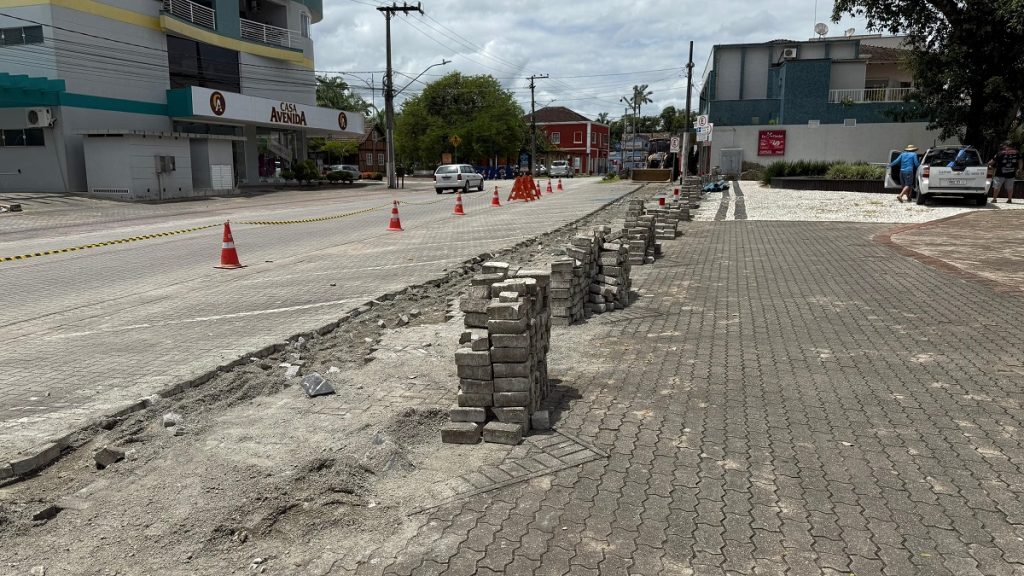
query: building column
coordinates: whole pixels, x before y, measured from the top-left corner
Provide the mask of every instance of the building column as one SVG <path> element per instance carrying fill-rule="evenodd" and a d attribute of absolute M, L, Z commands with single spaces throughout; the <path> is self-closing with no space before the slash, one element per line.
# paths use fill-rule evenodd
<path fill-rule="evenodd" d="M 250 185 L 259 183 L 259 145 L 257 135 L 257 127 L 252 125 L 246 125 L 243 130 L 243 134 L 246 139 L 244 143 L 245 173 L 244 176 L 245 183 Z"/>

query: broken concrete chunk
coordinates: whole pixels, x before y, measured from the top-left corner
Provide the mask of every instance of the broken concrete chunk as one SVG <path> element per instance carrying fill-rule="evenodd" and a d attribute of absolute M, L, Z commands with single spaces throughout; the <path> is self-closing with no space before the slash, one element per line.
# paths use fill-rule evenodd
<path fill-rule="evenodd" d="M 288 364 L 286 369 L 285 376 L 287 378 L 293 378 L 299 376 L 301 370 L 301 366 L 296 365 L 292 365 Z"/>
<path fill-rule="evenodd" d="M 386 328 L 387 326 L 386 322 L 382 319 L 377 321 L 377 326 L 380 328 Z"/>
<path fill-rule="evenodd" d="M 103 469 L 118 461 L 122 460 L 125 456 L 125 452 L 121 449 L 105 446 L 94 454 L 94 460 L 98 469 Z"/>
<path fill-rule="evenodd" d="M 410 317 L 404 314 L 399 316 L 398 323 L 399 326 L 404 326 L 410 323 Z"/>
<path fill-rule="evenodd" d="M 167 428 L 174 427 L 180 425 L 183 421 L 183 417 L 175 412 L 170 412 L 163 415 L 162 419 L 162 423 L 163 427 Z"/>
<path fill-rule="evenodd" d="M 319 373 L 314 372 L 302 378 L 301 385 L 308 397 L 313 397 L 332 394 L 336 392 L 328 381 Z"/>

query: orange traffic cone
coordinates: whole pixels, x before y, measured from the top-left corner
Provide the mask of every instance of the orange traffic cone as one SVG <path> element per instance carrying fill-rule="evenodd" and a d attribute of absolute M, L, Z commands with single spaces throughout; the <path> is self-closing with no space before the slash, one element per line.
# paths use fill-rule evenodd
<path fill-rule="evenodd" d="M 493 207 L 501 207 L 501 205 L 499 197 L 498 186 L 495 186 L 490 206 Z"/>
<path fill-rule="evenodd" d="M 222 248 L 220 262 L 215 268 L 226 269 L 235 269 L 244 267 L 240 263 L 234 243 L 230 227 L 229 221 L 225 221 L 223 231 Z"/>
<path fill-rule="evenodd" d="M 549 178 L 547 185 L 547 187 L 546 191 L 548 194 L 552 194 L 553 192 L 551 180 Z"/>
<path fill-rule="evenodd" d="M 398 208 L 398 202 L 396 199 L 393 203 L 393 207 L 391 213 L 391 217 L 387 231 L 403 231 L 403 229 L 400 220 Z"/>
<path fill-rule="evenodd" d="M 560 191 L 564 191 L 562 182 L 561 177 L 558 181 L 557 186 L 557 190 Z"/>
<path fill-rule="evenodd" d="M 461 192 L 456 192 L 456 198 L 455 205 L 453 213 L 455 215 L 465 215 L 465 214 L 462 202 Z"/>

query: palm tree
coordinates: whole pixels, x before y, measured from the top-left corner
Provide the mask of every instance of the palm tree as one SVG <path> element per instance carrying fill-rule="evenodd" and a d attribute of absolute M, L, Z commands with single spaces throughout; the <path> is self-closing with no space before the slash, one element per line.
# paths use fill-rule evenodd
<path fill-rule="evenodd" d="M 596 120 L 598 123 L 607 125 L 609 122 L 609 113 L 605 112 L 601 112 L 597 117 Z"/>
<path fill-rule="evenodd" d="M 633 85 L 633 96 L 631 100 L 632 105 L 635 107 L 637 116 L 639 117 L 641 108 L 643 104 L 651 103 L 653 102 L 649 97 L 654 93 L 647 90 L 649 86 L 647 83 L 642 85 Z"/>

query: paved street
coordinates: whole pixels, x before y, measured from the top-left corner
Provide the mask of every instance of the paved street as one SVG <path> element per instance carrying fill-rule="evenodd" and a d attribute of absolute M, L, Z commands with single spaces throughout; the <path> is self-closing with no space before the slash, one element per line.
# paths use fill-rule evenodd
<path fill-rule="evenodd" d="M 557 428 L 609 453 L 607 458 L 443 507 L 424 520 L 409 553 L 352 567 L 359 574 L 900 574 L 1010 575 L 1024 572 L 1024 449 L 1021 445 L 1024 369 L 1019 352 L 1004 345 L 1024 338 L 1023 299 L 937 270 L 871 240 L 887 225 L 731 221 L 694 224 L 680 241 L 666 243 L 666 256 L 655 265 L 633 268 L 641 299 L 627 310 L 594 318 L 555 337 L 589 343 L 590 361 L 560 355 L 556 338 L 549 359 L 566 403 Z"/>
<path fill-rule="evenodd" d="M 381 187 L 290 193 L 149 206 L 67 199 L 53 206 L 26 202 L 27 213 L 4 215 L 0 256 L 10 256 L 206 226 L 198 231 L 0 264 L 4 288 L 0 348 L 0 432 L 0 462 L 5 462 L 80 428 L 83 423 L 294 334 L 320 327 L 376 296 L 441 275 L 444 268 L 485 252 L 497 250 L 570 222 L 635 188 L 630 184 L 602 184 L 593 178 L 567 182 L 567 191 L 533 203 L 490 208 L 491 190 L 464 195 L 467 217 L 452 217 L 454 195 L 437 196 L 430 185 L 421 182 L 397 193 L 405 233 L 386 232 L 392 194 Z M 220 254 L 221 222 L 233 219 L 234 239 L 245 270 L 213 270 Z M 245 221 L 297 221 L 334 216 L 338 218 L 278 225 L 246 225 Z M 504 199 L 512 181 L 499 181 Z"/>

